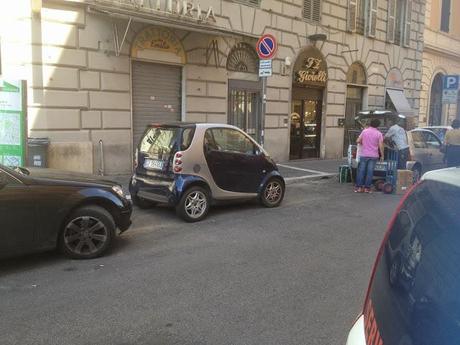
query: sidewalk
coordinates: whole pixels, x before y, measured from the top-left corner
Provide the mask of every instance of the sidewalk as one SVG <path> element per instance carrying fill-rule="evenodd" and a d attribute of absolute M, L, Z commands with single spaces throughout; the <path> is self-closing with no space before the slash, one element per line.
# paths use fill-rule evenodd
<path fill-rule="evenodd" d="M 338 175 L 339 166 L 346 163 L 345 159 L 335 160 L 307 159 L 309 160 L 297 160 L 280 163 L 277 164 L 281 174 L 284 177 L 287 184 L 295 183 L 303 180 L 327 178 L 331 178 Z M 129 181 L 131 175 L 110 175 L 105 177 L 122 185 L 124 190 L 127 192 Z"/>
<path fill-rule="evenodd" d="M 338 175 L 339 166 L 347 163 L 346 159 L 330 159 L 326 160 L 318 159 L 309 159 L 305 160 L 296 160 L 280 163 L 277 164 L 279 169 L 287 184 L 298 182 L 303 180 L 334 177 Z"/>

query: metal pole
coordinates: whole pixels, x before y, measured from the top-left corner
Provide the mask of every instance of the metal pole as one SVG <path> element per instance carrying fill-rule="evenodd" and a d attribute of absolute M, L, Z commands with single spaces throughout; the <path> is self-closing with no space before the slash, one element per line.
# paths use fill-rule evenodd
<path fill-rule="evenodd" d="M 265 127 L 265 123 L 266 103 L 266 98 L 267 100 L 266 93 L 266 87 L 267 77 L 262 77 L 262 102 L 261 121 L 261 134 L 260 143 L 262 147 L 264 147 Z"/>

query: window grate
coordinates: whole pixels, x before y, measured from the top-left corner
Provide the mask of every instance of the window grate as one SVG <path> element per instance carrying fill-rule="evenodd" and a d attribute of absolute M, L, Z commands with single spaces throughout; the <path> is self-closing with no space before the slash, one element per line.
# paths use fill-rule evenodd
<path fill-rule="evenodd" d="M 303 16 L 305 20 L 313 21 L 314 22 L 320 22 L 321 18 L 321 0 L 304 0 Z"/>

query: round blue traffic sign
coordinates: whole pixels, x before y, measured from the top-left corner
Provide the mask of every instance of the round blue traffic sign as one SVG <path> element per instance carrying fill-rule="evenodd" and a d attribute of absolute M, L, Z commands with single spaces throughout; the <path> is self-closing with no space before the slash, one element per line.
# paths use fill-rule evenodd
<path fill-rule="evenodd" d="M 265 34 L 258 40 L 256 48 L 257 50 L 258 55 L 260 59 L 271 59 L 275 55 L 277 48 L 277 43 L 275 37 L 269 34 Z"/>

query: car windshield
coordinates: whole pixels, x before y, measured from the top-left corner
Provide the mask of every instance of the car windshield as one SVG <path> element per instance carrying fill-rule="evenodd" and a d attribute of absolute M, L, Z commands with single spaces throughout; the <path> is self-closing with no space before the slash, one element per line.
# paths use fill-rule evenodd
<path fill-rule="evenodd" d="M 460 339 L 460 268 L 458 264 L 460 260 L 460 215 L 460 189 L 447 184 L 431 181 L 424 181 L 406 201 L 396 217 L 382 255 L 376 267 L 375 277 L 370 288 L 370 293 L 365 312 L 366 323 L 375 323 L 384 344 L 432 344 L 445 345 L 452 344 L 452 339 Z"/>

